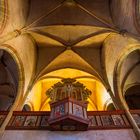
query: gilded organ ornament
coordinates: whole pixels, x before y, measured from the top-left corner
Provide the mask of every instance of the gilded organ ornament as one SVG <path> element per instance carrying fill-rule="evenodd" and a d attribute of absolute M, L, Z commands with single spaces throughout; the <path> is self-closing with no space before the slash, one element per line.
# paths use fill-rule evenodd
<path fill-rule="evenodd" d="M 59 82 L 55 84 L 51 88 L 47 90 L 46 94 L 51 100 L 50 104 L 51 112 L 50 117 L 48 120 L 51 130 L 87 130 L 89 122 L 88 118 L 87 117 L 87 98 L 91 95 L 91 91 L 86 88 L 83 84 L 79 82 L 74 79 L 68 78 L 64 79 L 62 79 L 61 82 Z"/>
<path fill-rule="evenodd" d="M 56 84 L 46 91 L 46 95 L 50 98 L 52 102 L 55 102 L 63 99 L 69 97 L 75 99 L 79 101 L 86 101 L 89 96 L 91 95 L 91 91 L 88 89 L 81 83 L 75 80 L 75 79 L 68 78 L 66 79 L 62 79 L 61 82 L 56 83 Z"/>

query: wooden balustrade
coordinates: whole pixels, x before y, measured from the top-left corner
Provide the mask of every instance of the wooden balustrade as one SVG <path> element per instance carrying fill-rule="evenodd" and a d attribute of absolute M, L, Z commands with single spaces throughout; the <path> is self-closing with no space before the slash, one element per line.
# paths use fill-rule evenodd
<path fill-rule="evenodd" d="M 121 110 L 117 110 L 115 111 L 91 111 L 87 112 L 89 123 L 88 130 L 109 129 L 120 129 L 131 128 L 131 126 L 125 114 L 125 111 Z M 50 126 L 49 125 L 48 120 L 50 116 L 50 112 L 29 112 L 17 111 L 19 112 L 14 112 L 6 128 L 8 130 L 50 130 Z M 140 127 L 140 110 L 130 110 L 131 113 L 139 127 Z M 9 112 L 3 111 L 5 112 L 0 112 L 0 126 L 3 123 L 8 113 Z"/>

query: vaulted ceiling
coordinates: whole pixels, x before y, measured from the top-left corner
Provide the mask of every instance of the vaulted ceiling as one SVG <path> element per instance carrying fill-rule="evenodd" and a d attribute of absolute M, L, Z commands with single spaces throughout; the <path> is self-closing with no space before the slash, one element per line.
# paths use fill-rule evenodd
<path fill-rule="evenodd" d="M 86 2 L 81 0 L 82 1 L 65 0 L 67 1 L 49 1 L 51 0 L 45 1 L 39 1 L 35 0 L 30 2 L 29 15 L 27 19 L 25 30 L 30 33 L 37 42 L 38 50 L 38 57 L 37 74 L 41 71 L 41 75 L 51 71 L 68 67 L 82 70 L 87 71 L 101 79 L 102 75 L 100 55 L 101 55 L 101 46 L 104 39 L 108 36 L 110 32 L 114 32 L 115 26 L 112 21 L 110 14 L 109 7 L 109 1 L 97 1 L 91 2 L 90 0 Z"/>
<path fill-rule="evenodd" d="M 105 74 L 104 65 L 106 62 L 103 58 L 104 51 L 103 44 L 107 37 L 112 33 L 123 34 L 127 32 L 130 36 L 134 37 L 139 39 L 140 33 L 139 26 L 140 20 L 139 0 L 13 0 L 1 0 L 0 3 L 1 10 L 0 11 L 0 35 L 3 36 L 15 30 L 19 31 L 23 36 L 28 34 L 33 41 L 35 45 L 36 54 L 35 65 L 36 63 L 35 75 L 38 79 L 51 72 L 57 70 L 67 68 L 77 69 L 88 73 L 95 76 L 99 80 L 104 83 L 109 79 Z M 131 68 L 128 64 L 127 71 L 125 68 L 125 63 L 129 64 L 127 59 L 124 63 L 123 69 L 125 69 L 121 76 L 122 80 L 122 86 L 125 85 L 123 81 L 127 79 L 126 76 Z M 110 69 L 106 69 L 108 74 L 110 72 L 112 77 L 111 68 L 113 73 L 113 70 L 111 61 L 116 61 L 115 59 L 110 61 L 108 65 Z M 138 63 L 139 59 L 138 57 L 138 53 L 135 53 L 133 58 L 137 58 L 135 62 L 131 59 L 131 64 Z M 109 52 L 118 56 L 117 51 L 113 53 L 113 49 Z M 25 51 L 28 49 L 25 42 L 24 46 Z"/>
<path fill-rule="evenodd" d="M 115 32 L 119 33 L 124 30 L 126 30 L 131 33 L 137 35 L 139 34 L 135 25 L 134 10 L 138 1 L 132 2 L 129 0 L 123 0 L 125 1 L 117 0 L 66 0 L 27 0 L 23 1 L 21 0 L 17 0 L 13 3 L 11 0 L 7 0 L 7 4 L 9 9 L 7 24 L 5 28 L 5 32 L 8 32 L 13 29 L 23 30 L 24 32 L 28 33 L 32 36 L 36 43 L 37 47 L 37 63 L 36 74 L 44 74 L 46 68 L 47 70 L 46 72 L 66 67 L 78 68 L 84 71 L 87 71 L 92 74 L 98 77 L 100 80 L 105 78 L 103 76 L 101 55 L 102 51 L 102 44 L 105 39 L 110 33 Z M 137 6 L 135 14 L 139 16 L 138 8 Z M 7 8 L 5 5 L 5 12 Z M 3 14 L 6 15 L 7 13 Z M 73 64 L 70 63 L 73 62 Z"/>

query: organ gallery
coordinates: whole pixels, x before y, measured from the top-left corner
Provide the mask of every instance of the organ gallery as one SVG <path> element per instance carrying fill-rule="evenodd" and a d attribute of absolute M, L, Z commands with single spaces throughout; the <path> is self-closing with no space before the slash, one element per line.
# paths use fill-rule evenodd
<path fill-rule="evenodd" d="M 101 139 L 108 140 L 133 140 L 140 139 L 140 74 L 140 28 L 140 0 L 13 0 L 0 0 L 0 140 L 24 140 L 28 139 L 33 140 L 63 140 L 61 139 L 79 140 Z"/>

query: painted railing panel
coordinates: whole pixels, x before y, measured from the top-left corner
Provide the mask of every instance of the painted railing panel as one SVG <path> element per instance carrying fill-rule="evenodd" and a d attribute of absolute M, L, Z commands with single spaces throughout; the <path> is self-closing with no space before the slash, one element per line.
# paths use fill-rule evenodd
<path fill-rule="evenodd" d="M 88 114 L 89 124 L 88 128 L 89 130 L 106 129 L 118 129 L 131 128 L 131 126 L 125 114 L 125 111 L 121 110 L 118 110 L 114 111 L 95 111 L 87 112 Z M 49 125 L 48 120 L 50 116 L 50 112 L 23 112 L 17 111 L 19 112 L 14 112 L 6 128 L 8 130 L 48 130 L 50 129 Z M 130 112 L 138 125 L 140 128 L 140 110 L 131 110 Z M 0 126 L 1 126 L 5 119 L 8 113 L 9 112 L 0 112 Z"/>

